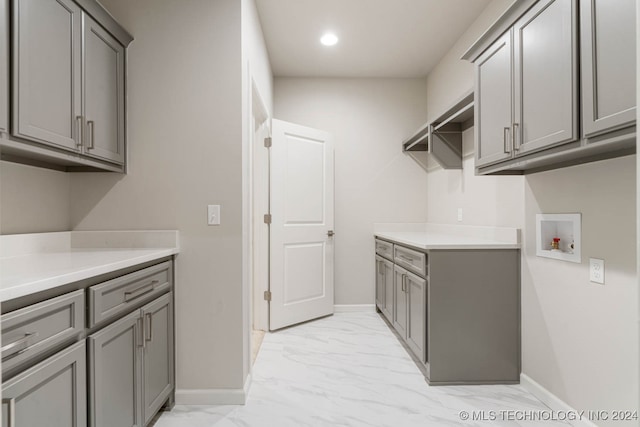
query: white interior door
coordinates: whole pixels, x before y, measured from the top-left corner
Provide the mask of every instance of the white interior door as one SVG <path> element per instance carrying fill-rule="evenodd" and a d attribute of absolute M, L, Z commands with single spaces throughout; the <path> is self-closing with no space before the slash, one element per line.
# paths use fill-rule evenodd
<path fill-rule="evenodd" d="M 277 329 L 333 313 L 334 289 L 334 243 L 333 239 L 334 215 L 334 157 L 332 136 L 325 132 L 273 119 L 272 128 L 271 168 L 271 203 L 270 288 L 271 292 L 270 317 L 270 330 Z"/>

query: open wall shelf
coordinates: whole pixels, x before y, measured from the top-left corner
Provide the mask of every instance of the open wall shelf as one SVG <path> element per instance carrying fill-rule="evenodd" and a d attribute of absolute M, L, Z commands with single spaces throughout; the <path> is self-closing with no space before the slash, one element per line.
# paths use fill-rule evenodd
<path fill-rule="evenodd" d="M 403 142 L 403 151 L 408 153 L 427 152 L 445 169 L 462 169 L 462 132 L 473 125 L 474 117 L 474 95 L 472 91 L 436 119 L 424 125 L 410 137 Z"/>

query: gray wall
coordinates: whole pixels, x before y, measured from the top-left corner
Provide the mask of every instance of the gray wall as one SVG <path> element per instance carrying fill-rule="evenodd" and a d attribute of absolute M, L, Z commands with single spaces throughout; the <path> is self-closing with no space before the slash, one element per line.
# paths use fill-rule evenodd
<path fill-rule="evenodd" d="M 274 85 L 274 106 L 275 118 L 329 131 L 335 136 L 335 214 L 336 242 L 335 265 L 335 304 L 374 304 L 374 263 L 372 237 L 374 222 L 425 222 L 427 209 L 426 190 L 426 172 L 415 162 L 401 151 L 401 142 L 426 122 L 426 95 L 424 79 L 346 79 L 276 78 Z"/>
<path fill-rule="evenodd" d="M 242 131 L 241 4 L 235 0 L 137 0 L 104 0 L 104 6 L 136 37 L 128 52 L 129 174 L 125 176 L 99 173 L 73 175 L 71 181 L 72 200 L 71 207 L 72 228 L 78 230 L 107 229 L 176 229 L 180 231 L 181 251 L 177 263 L 176 317 L 177 329 L 177 388 L 208 390 L 219 388 L 239 389 L 243 386 L 244 357 L 242 287 Z M 222 226 L 212 227 L 206 225 L 206 204 L 222 204 Z"/>
<path fill-rule="evenodd" d="M 13 234 L 58 231 L 68 231 L 70 227 L 70 174 L 62 172 L 1 161 L 0 166 L 0 234 Z"/>

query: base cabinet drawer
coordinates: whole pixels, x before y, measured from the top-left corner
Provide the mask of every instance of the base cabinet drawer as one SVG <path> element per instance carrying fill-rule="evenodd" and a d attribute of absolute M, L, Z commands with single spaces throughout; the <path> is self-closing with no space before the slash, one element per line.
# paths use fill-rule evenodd
<path fill-rule="evenodd" d="M 2 315 L 1 319 L 2 331 L 2 371 L 5 375 L 9 372 L 41 355 L 44 357 L 46 353 L 75 338 L 84 330 L 84 290 L 79 290 Z"/>
<path fill-rule="evenodd" d="M 114 319 L 142 303 L 151 300 L 171 288 L 172 272 L 171 262 L 169 261 L 93 286 L 88 289 L 89 297 L 89 318 L 88 322 L 90 327 L 109 320 Z"/>
<path fill-rule="evenodd" d="M 164 404 L 174 390 L 173 349 L 173 317 L 172 294 L 168 293 L 88 337 L 89 357 L 89 377 L 90 427 L 101 427 L 124 426 L 131 427 L 144 427 Z"/>
<path fill-rule="evenodd" d="M 84 342 L 80 342 L 23 372 L 2 384 L 2 427 L 33 427 L 37 426 L 56 427 L 87 427 L 86 396 L 86 351 Z"/>

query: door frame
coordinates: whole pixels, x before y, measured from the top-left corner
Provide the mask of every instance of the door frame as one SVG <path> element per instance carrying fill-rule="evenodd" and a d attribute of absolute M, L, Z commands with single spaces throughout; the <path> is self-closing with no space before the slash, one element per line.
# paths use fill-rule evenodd
<path fill-rule="evenodd" d="M 269 151 L 264 144 L 264 138 L 271 136 L 271 119 L 255 81 L 251 78 L 251 127 L 250 131 L 251 145 L 251 176 L 250 180 L 251 208 L 251 252 L 252 258 L 251 267 L 251 292 L 250 296 L 251 304 L 250 311 L 252 318 L 250 323 L 252 330 L 269 331 L 269 304 L 264 298 L 264 293 L 269 290 L 269 227 L 264 221 L 264 215 L 269 213 L 269 168 L 270 164 Z"/>

